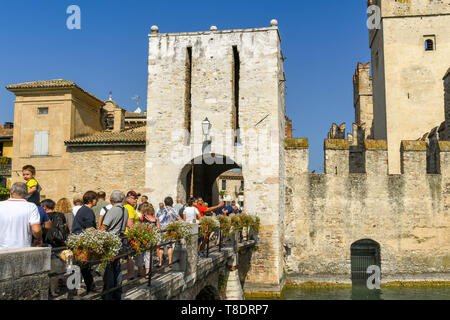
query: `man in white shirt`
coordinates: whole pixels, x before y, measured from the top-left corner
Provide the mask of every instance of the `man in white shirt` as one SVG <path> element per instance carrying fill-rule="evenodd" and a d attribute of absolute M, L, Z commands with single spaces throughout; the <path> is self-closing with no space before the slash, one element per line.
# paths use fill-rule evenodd
<path fill-rule="evenodd" d="M 42 231 L 40 223 L 40 216 L 37 207 L 34 203 L 28 202 L 24 199 L 28 194 L 28 192 L 26 184 L 22 182 L 13 183 L 10 194 L 10 199 L 0 202 L 0 250 L 4 250 L 17 248 L 30 247 L 33 235 L 35 239 L 34 244 L 36 246 L 42 246 Z"/>

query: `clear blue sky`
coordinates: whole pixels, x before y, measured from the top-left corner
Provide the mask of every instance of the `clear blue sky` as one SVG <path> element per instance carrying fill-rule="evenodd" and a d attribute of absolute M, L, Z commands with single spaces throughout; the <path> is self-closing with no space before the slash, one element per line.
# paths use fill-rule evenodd
<path fill-rule="evenodd" d="M 358 61 L 366 62 L 370 60 L 366 22 L 365 0 L 281 1 L 248 1 L 244 0 L 212 1 L 184 1 L 46 0 L 1 1 L 0 18 L 0 123 L 13 120 L 13 107 L 14 95 L 4 88 L 7 84 L 62 78 L 75 82 L 84 89 L 105 100 L 111 89 L 115 101 L 128 110 L 136 109 L 136 102 L 130 99 L 138 94 L 145 108 L 147 89 L 147 76 L 148 34 L 152 25 L 158 25 L 161 33 L 209 30 L 210 25 L 216 25 L 220 29 L 263 27 L 269 26 L 272 18 L 278 19 L 283 51 L 286 58 L 285 67 L 287 78 L 287 114 L 293 121 L 294 137 L 308 137 L 310 144 L 310 170 L 323 171 L 323 140 L 333 122 L 346 122 L 349 129 L 354 119 L 352 77 Z M 66 8 L 74 3 L 81 8 L 81 30 L 67 30 L 66 25 Z"/>

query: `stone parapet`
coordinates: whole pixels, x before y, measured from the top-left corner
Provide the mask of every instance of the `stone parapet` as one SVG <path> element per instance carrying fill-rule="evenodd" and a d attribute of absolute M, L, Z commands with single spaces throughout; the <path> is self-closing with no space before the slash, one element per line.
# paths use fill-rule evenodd
<path fill-rule="evenodd" d="M 307 148 L 309 147 L 309 143 L 307 138 L 286 138 L 285 141 L 285 148 L 288 149 L 302 149 Z"/>
<path fill-rule="evenodd" d="M 21 249 L 0 250 L 0 300 L 44 300 L 48 299 L 49 280 L 48 276 L 51 266 L 51 259 L 50 261 L 51 252 L 51 248 L 19 248 Z"/>
<path fill-rule="evenodd" d="M 378 175 L 382 174 L 387 175 L 388 173 L 388 157 L 387 144 L 386 140 L 365 140 L 364 143 L 365 153 L 364 151 L 365 157 L 365 172 L 369 175 L 373 174 Z"/>
<path fill-rule="evenodd" d="M 364 142 L 365 150 L 387 150 L 387 141 L 385 140 L 365 140 Z"/>
<path fill-rule="evenodd" d="M 406 174 L 418 176 L 425 176 L 427 169 L 427 145 L 425 141 L 402 141 L 400 150 L 401 154 L 401 173 Z"/>
<path fill-rule="evenodd" d="M 324 142 L 324 160 L 325 164 L 324 168 L 325 170 L 325 174 L 331 174 L 345 176 L 349 174 L 350 168 L 350 141 L 343 139 L 326 139 Z"/>

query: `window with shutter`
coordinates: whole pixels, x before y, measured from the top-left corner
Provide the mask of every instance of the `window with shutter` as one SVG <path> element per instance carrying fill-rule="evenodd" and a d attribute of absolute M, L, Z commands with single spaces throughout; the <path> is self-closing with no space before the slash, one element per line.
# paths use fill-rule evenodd
<path fill-rule="evenodd" d="M 35 132 L 34 141 L 34 155 L 48 155 L 48 145 L 49 131 L 37 131 Z"/>

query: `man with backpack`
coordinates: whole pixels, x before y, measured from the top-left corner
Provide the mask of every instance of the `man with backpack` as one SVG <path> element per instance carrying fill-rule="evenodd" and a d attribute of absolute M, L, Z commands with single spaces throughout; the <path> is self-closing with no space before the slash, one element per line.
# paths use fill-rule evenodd
<path fill-rule="evenodd" d="M 54 201 L 50 199 L 47 199 L 41 202 L 41 206 L 50 220 L 51 221 L 51 225 L 50 229 L 43 228 L 44 232 L 43 236 L 44 244 L 50 245 L 51 247 L 56 248 L 64 247 L 69 231 L 67 224 L 65 215 L 63 213 L 55 212 L 55 207 L 56 205 Z M 51 261 L 51 265 L 52 271 L 60 272 L 66 268 L 62 263 L 57 257 L 56 253 L 52 253 Z M 50 277 L 50 295 L 55 296 L 58 289 L 58 277 L 54 277 Z M 59 277 L 61 279 L 62 276 Z"/>
<path fill-rule="evenodd" d="M 43 238 L 44 242 L 54 247 L 61 247 L 65 246 L 65 242 L 69 233 L 65 216 L 63 213 L 59 213 L 54 211 L 56 205 L 54 201 L 50 199 L 46 199 L 41 202 L 41 206 L 45 211 L 49 218 L 51 222 L 51 228 L 48 230 L 44 229 L 44 236 Z"/>
<path fill-rule="evenodd" d="M 110 200 L 112 207 L 106 211 L 106 207 L 102 220 L 100 230 L 104 230 L 115 234 L 123 239 L 121 254 L 127 249 L 127 243 L 124 235 L 126 230 L 128 219 L 128 211 L 122 204 L 125 197 L 123 192 L 116 190 L 111 193 Z M 104 274 L 104 279 L 103 296 L 105 300 L 121 300 L 122 290 L 121 288 L 109 293 L 108 291 L 113 288 L 120 287 L 122 284 L 122 276 L 120 263 L 120 259 L 116 259 L 107 265 Z"/>

